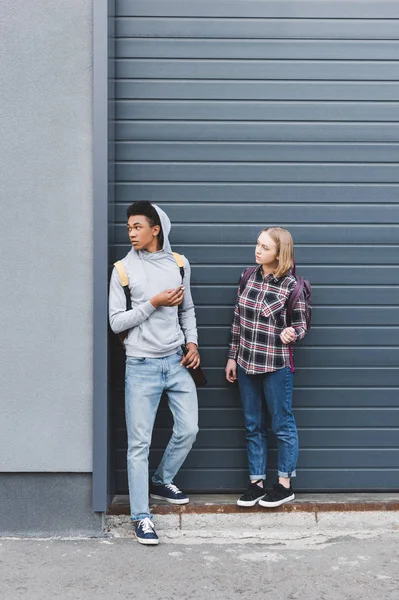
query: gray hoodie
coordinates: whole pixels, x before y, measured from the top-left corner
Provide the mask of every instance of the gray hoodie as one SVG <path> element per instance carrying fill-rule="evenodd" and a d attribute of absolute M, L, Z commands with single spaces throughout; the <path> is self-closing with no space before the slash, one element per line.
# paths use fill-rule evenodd
<path fill-rule="evenodd" d="M 125 342 L 127 356 L 156 358 L 163 357 L 176 353 L 182 343 L 197 342 L 197 333 L 195 312 L 190 289 L 190 266 L 188 260 L 183 256 L 185 274 L 183 284 L 185 288 L 184 299 L 181 308 L 160 306 L 157 310 L 151 303 L 150 299 L 161 292 L 178 287 L 182 282 L 179 268 L 173 256 L 168 237 L 171 229 L 170 219 L 162 209 L 153 204 L 159 215 L 163 231 L 164 243 L 162 250 L 156 252 L 136 251 L 133 247 L 122 261 L 128 277 L 131 296 L 132 309 L 126 312 L 126 298 L 117 271 L 113 269 L 110 283 L 109 306 L 109 317 L 111 328 L 115 334 L 128 330 L 128 335 Z"/>

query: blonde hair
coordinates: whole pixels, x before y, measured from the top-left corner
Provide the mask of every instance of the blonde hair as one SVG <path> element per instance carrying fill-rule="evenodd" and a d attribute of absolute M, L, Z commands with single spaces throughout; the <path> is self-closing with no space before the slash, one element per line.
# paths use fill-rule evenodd
<path fill-rule="evenodd" d="M 263 232 L 267 233 L 276 245 L 278 260 L 278 267 L 274 274 L 276 278 L 279 278 L 288 275 L 294 264 L 294 249 L 292 236 L 288 230 L 280 227 L 270 227 L 263 230 Z"/>

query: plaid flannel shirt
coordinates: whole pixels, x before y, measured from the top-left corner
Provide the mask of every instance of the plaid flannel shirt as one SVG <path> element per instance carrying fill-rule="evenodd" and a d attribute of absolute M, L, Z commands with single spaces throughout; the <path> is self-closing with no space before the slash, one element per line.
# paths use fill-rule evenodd
<path fill-rule="evenodd" d="M 280 335 L 283 329 L 287 327 L 286 316 L 286 304 L 289 296 L 295 285 L 296 279 L 291 275 L 276 279 L 272 273 L 264 278 L 261 265 L 250 277 L 242 293 L 238 289 L 238 295 L 235 307 L 231 333 L 231 342 L 228 357 L 237 361 L 247 374 L 259 374 L 276 371 L 290 364 L 289 345 L 281 343 Z M 291 326 L 295 329 L 298 341 L 306 335 L 305 303 L 302 296 L 293 310 Z"/>

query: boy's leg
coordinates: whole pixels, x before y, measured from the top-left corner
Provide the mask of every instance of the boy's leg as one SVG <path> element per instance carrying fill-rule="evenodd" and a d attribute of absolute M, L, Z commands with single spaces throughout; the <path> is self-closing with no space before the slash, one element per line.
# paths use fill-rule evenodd
<path fill-rule="evenodd" d="M 271 422 L 272 429 L 277 438 L 278 444 L 278 473 L 279 477 L 288 478 L 295 477 L 298 454 L 298 437 L 295 419 L 292 410 L 293 374 L 288 366 L 277 371 L 267 374 L 264 378 L 264 389 L 268 408 L 271 415 L 272 424 Z"/>
<path fill-rule="evenodd" d="M 196 387 L 187 369 L 180 365 L 183 353 L 179 352 L 162 360 L 167 360 L 165 390 L 168 396 L 168 401 L 174 420 L 172 435 L 159 465 L 152 479 L 153 483 L 157 485 L 165 485 L 171 483 L 187 456 L 195 440 L 198 430 L 198 404 Z"/>
<path fill-rule="evenodd" d="M 251 481 L 264 480 L 266 475 L 267 449 L 266 408 L 262 385 L 263 376 L 259 375 L 247 375 L 243 369 L 238 364 L 238 377 L 241 401 L 243 407 L 246 431 L 247 453 L 250 479 Z"/>
<path fill-rule="evenodd" d="M 140 358 L 126 357 L 125 389 L 125 410 L 128 440 L 127 466 L 131 516 L 131 520 L 138 520 L 150 516 L 149 503 L 148 457 L 154 423 L 158 407 L 163 390 L 162 369 L 162 359 Z"/>

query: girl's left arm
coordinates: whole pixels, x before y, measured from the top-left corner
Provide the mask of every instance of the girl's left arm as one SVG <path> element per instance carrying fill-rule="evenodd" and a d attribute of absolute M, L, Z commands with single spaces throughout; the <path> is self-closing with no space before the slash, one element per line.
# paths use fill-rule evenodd
<path fill-rule="evenodd" d="M 297 336 L 296 341 L 302 340 L 305 336 L 307 332 L 306 319 L 305 305 L 304 296 L 304 292 L 303 292 L 294 308 L 292 315 L 292 323 L 291 325 L 295 330 Z"/>

